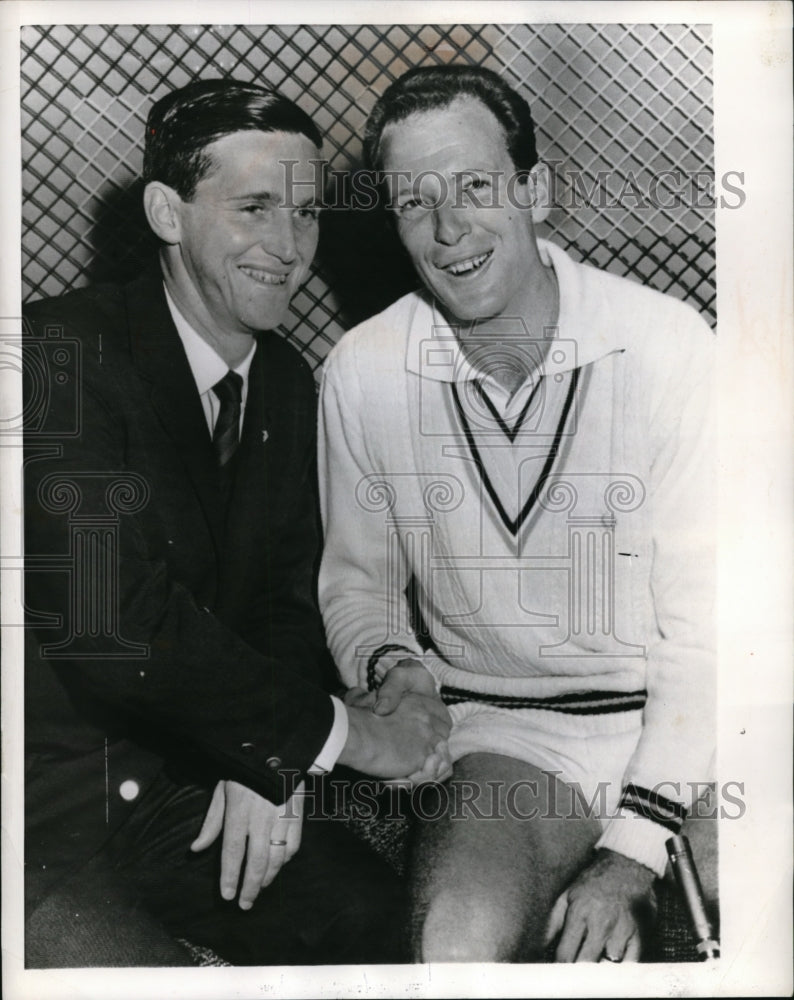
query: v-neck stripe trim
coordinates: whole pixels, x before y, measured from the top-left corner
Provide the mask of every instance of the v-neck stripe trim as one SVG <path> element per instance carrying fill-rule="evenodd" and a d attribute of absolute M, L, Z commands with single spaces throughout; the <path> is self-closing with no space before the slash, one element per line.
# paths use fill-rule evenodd
<path fill-rule="evenodd" d="M 475 381 L 478 390 L 488 409 L 505 435 L 512 444 L 515 440 L 525 420 L 544 377 L 541 375 L 531 391 L 513 427 L 509 427 L 496 408 L 486 391 L 481 381 Z"/>
<path fill-rule="evenodd" d="M 572 376 L 568 392 L 549 452 L 539 477 L 526 502 L 515 519 L 510 518 L 488 474 L 458 394 L 456 383 L 449 383 L 455 405 L 471 454 L 479 475 L 493 504 L 507 530 L 515 537 L 533 509 L 556 458 L 572 404 L 575 397 L 581 369 L 577 368 L 572 371 Z"/>

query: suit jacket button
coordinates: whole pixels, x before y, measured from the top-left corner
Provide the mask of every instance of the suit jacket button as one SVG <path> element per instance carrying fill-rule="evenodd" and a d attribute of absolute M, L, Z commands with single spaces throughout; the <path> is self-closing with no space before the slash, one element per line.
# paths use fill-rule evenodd
<path fill-rule="evenodd" d="M 241 752 L 246 754 L 250 754 L 254 752 L 255 748 L 255 744 L 251 742 L 243 742 L 240 747 Z"/>
<path fill-rule="evenodd" d="M 140 792 L 140 787 L 137 781 L 131 779 L 127 779 L 120 784 L 119 793 L 124 800 L 130 802 L 136 799 Z"/>
<path fill-rule="evenodd" d="M 274 770 L 280 768 L 282 764 L 281 758 L 274 756 L 267 758 L 265 763 L 266 767 Z"/>

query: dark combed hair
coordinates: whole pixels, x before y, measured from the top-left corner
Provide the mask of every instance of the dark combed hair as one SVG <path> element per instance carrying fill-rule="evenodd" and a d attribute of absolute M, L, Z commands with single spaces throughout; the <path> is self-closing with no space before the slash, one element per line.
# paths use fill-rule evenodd
<path fill-rule="evenodd" d="M 306 135 L 319 149 L 322 145 L 322 136 L 311 118 L 289 99 L 266 87 L 230 79 L 212 79 L 196 81 L 166 95 L 153 105 L 147 118 L 144 154 L 143 176 L 144 184 L 155 180 L 170 185 L 186 202 L 194 196 L 197 184 L 213 167 L 213 159 L 206 149 L 210 144 L 227 135 L 241 131 L 282 132 Z"/>
<path fill-rule="evenodd" d="M 371 170 L 382 171 L 382 137 L 386 127 L 415 113 L 445 108 L 462 96 L 479 100 L 490 110 L 504 129 L 508 151 L 518 172 L 528 171 L 538 163 L 534 125 L 529 104 L 496 73 L 483 67 L 460 65 L 446 65 L 411 69 L 390 85 L 375 105 L 366 124 L 363 144 L 365 164 Z"/>

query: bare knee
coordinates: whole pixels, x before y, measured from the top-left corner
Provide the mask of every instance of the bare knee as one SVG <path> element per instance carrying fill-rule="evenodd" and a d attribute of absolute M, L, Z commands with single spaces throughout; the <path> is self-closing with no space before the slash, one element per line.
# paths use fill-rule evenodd
<path fill-rule="evenodd" d="M 433 898 L 414 933 L 414 959 L 420 962 L 491 962 L 510 961 L 514 956 L 520 937 L 520 927 L 495 900 L 482 895 L 445 891 Z"/>

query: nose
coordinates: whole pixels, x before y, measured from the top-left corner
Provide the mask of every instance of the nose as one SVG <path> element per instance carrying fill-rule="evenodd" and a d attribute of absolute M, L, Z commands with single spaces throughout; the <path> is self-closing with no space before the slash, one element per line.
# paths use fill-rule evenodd
<path fill-rule="evenodd" d="M 279 210 L 274 213 L 275 218 L 271 220 L 267 228 L 267 232 L 263 240 L 266 251 L 273 256 L 277 257 L 282 263 L 287 264 L 294 262 L 298 255 L 297 243 L 292 210 Z"/>
<path fill-rule="evenodd" d="M 455 245 L 464 236 L 471 232 L 471 225 L 467 217 L 466 209 L 461 206 L 456 206 L 448 202 L 434 209 L 434 235 L 437 242 L 446 245 Z"/>

